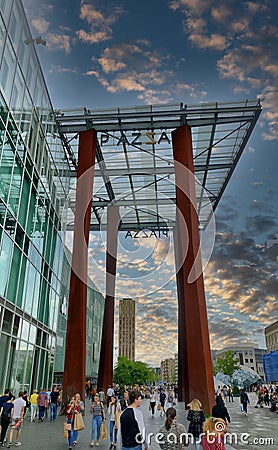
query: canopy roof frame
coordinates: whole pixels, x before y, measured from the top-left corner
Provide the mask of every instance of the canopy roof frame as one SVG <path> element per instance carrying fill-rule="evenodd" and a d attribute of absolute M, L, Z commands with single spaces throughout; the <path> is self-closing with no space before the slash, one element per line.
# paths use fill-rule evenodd
<path fill-rule="evenodd" d="M 71 176 L 73 180 L 76 175 L 77 159 L 77 145 L 76 138 L 80 132 L 94 128 L 98 134 L 95 171 L 94 175 L 95 179 L 92 207 L 91 230 L 99 230 L 106 221 L 106 213 L 102 211 L 110 204 L 119 204 L 121 219 L 119 230 L 128 230 L 165 227 L 165 218 L 170 227 L 175 224 L 175 193 L 174 162 L 171 145 L 171 131 L 187 123 L 192 131 L 194 166 L 197 190 L 197 207 L 200 229 L 205 229 L 221 198 L 249 139 L 261 112 L 260 100 L 246 100 L 242 102 L 230 103 L 205 103 L 197 105 L 172 104 L 166 105 L 154 105 L 98 110 L 84 108 L 76 110 L 59 110 L 54 112 L 58 132 L 61 138 L 71 165 Z M 74 201 L 69 201 L 69 209 L 74 212 Z M 210 202 L 212 208 L 206 208 Z"/>

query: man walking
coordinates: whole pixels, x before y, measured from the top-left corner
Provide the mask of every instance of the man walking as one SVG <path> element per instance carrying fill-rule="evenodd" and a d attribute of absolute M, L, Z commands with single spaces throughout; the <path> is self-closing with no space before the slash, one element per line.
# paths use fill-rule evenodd
<path fill-rule="evenodd" d="M 52 390 L 50 394 L 50 422 L 56 420 L 57 415 L 57 411 L 58 401 L 60 400 L 59 391 L 58 391 L 56 386 L 53 386 Z"/>
<path fill-rule="evenodd" d="M 122 450 L 134 450 L 132 449 L 141 450 L 142 448 L 142 442 L 146 450 L 148 450 L 148 445 L 146 440 L 144 423 L 143 416 L 142 412 L 138 410 L 141 404 L 142 400 L 141 393 L 138 391 L 132 390 L 129 395 L 129 399 L 130 405 L 121 413 L 120 420 L 119 441 L 121 442 L 122 446 L 121 445 Z"/>
<path fill-rule="evenodd" d="M 12 444 L 14 430 L 16 430 L 16 440 L 14 445 L 16 446 L 20 446 L 22 444 L 19 440 L 21 433 L 24 414 L 25 411 L 26 403 L 23 399 L 24 392 L 20 391 L 22 392 L 19 392 L 19 397 L 15 400 L 13 402 L 14 407 L 13 408 L 12 421 L 10 430 L 9 443 L 6 448 L 10 448 Z"/>

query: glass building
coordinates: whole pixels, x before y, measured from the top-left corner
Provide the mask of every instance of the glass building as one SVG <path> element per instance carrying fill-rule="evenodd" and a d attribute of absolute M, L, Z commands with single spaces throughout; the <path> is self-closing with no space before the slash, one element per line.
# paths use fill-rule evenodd
<path fill-rule="evenodd" d="M 8 386 L 16 392 L 23 388 L 29 390 L 42 387 L 51 387 L 54 372 L 63 372 L 63 365 L 66 325 L 66 308 L 69 289 L 70 267 L 70 257 L 64 249 L 65 234 L 62 227 L 62 214 L 69 194 L 70 184 L 70 165 L 55 126 L 52 106 L 23 8 L 21 0 L 0 0 L 0 393 Z M 97 371 L 100 338 L 104 300 L 91 283 L 88 287 L 88 331 L 87 374 L 92 377 Z"/>

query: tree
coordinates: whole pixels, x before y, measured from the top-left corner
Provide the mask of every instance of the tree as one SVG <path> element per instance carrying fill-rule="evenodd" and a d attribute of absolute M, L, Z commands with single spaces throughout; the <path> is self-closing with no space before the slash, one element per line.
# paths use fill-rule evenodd
<path fill-rule="evenodd" d="M 232 384 L 231 382 L 233 374 L 239 367 L 239 359 L 235 356 L 231 350 L 229 350 L 224 353 L 224 356 L 218 358 L 213 370 L 214 370 L 214 375 L 215 375 L 220 372 L 224 374 L 224 375 L 228 375 L 230 379 L 230 385 Z"/>
<path fill-rule="evenodd" d="M 151 383 L 157 380 L 157 376 L 154 369 L 150 368 L 144 363 L 140 361 L 131 361 L 126 358 L 128 357 L 119 357 L 117 365 L 114 370 L 114 374 L 113 378 L 115 383 L 122 385 L 133 385 L 137 384 L 142 385 L 142 384 Z"/>

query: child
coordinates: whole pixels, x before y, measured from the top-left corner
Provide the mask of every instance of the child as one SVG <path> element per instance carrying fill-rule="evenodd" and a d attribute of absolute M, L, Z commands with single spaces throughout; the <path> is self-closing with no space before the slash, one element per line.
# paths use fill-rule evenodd
<path fill-rule="evenodd" d="M 226 450 L 224 443 L 224 436 L 226 432 L 226 423 L 223 419 L 219 418 L 209 417 L 205 422 L 203 427 L 203 431 L 204 435 L 201 440 L 201 445 L 204 450 Z"/>

